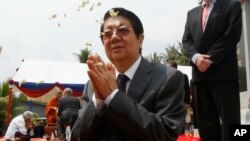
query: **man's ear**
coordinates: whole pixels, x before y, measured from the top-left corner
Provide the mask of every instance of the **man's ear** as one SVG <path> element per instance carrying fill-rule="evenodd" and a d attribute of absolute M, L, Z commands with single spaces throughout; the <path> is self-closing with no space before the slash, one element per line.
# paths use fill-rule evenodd
<path fill-rule="evenodd" d="M 142 45 L 144 38 L 144 34 L 143 33 L 139 36 L 139 40 L 138 38 L 140 45 L 139 50 L 139 54 L 142 54 Z"/>
<path fill-rule="evenodd" d="M 142 33 L 139 37 L 139 41 L 141 45 L 142 45 L 144 38 L 144 34 Z"/>

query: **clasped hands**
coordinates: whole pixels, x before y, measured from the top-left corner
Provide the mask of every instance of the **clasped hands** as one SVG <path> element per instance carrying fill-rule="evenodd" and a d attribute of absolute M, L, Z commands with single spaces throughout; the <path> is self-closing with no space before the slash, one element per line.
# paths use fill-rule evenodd
<path fill-rule="evenodd" d="M 210 57 L 211 56 L 207 55 L 200 54 L 197 58 L 196 63 L 195 63 L 199 70 L 199 71 L 204 72 L 209 68 L 212 63 L 213 62 L 209 59 Z"/>
<path fill-rule="evenodd" d="M 95 93 L 95 97 L 96 99 L 105 100 L 117 87 L 115 74 L 115 70 L 114 66 L 110 63 L 105 64 L 101 58 L 98 54 L 96 54 L 88 57 L 87 63 L 89 70 L 87 71 L 88 75 L 93 87 Z"/>
<path fill-rule="evenodd" d="M 25 128 L 28 129 L 33 128 L 33 124 L 31 119 L 26 119 L 25 122 Z"/>

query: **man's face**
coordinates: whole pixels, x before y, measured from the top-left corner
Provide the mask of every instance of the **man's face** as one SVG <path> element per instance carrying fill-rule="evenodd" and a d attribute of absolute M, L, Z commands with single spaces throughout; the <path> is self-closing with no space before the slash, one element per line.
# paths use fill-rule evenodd
<path fill-rule="evenodd" d="M 26 118 L 24 119 L 25 121 L 25 126 L 27 129 L 32 127 L 32 119 L 30 118 Z"/>
<path fill-rule="evenodd" d="M 104 23 L 103 34 L 102 32 L 103 37 L 102 37 L 105 49 L 106 54 L 110 61 L 115 64 L 115 63 L 119 63 L 121 61 L 134 62 L 138 57 L 140 55 L 139 50 L 142 46 L 143 36 L 142 34 L 138 39 L 135 34 L 132 26 L 128 19 L 124 17 L 120 16 L 115 16 L 117 17 L 111 17 L 107 19 Z"/>
<path fill-rule="evenodd" d="M 57 90 L 56 94 L 57 95 L 55 96 L 60 98 L 62 95 L 62 91 L 58 90 Z"/>
<path fill-rule="evenodd" d="M 37 125 L 41 125 L 41 121 L 37 121 Z"/>

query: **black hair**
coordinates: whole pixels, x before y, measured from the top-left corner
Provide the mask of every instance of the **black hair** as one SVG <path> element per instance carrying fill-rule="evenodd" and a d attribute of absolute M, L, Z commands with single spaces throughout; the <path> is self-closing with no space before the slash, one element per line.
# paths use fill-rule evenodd
<path fill-rule="evenodd" d="M 173 60 L 174 61 L 170 61 L 169 65 L 172 67 L 177 69 L 177 62 Z"/>
<path fill-rule="evenodd" d="M 121 16 L 127 18 L 130 22 L 135 33 L 138 39 L 139 37 L 144 31 L 142 23 L 138 17 L 137 15 L 136 15 L 132 12 L 128 10 L 123 8 L 118 7 L 116 8 L 111 8 L 115 11 L 113 12 L 119 12 L 118 15 L 119 16 Z M 109 12 L 111 10 L 108 10 L 105 14 L 103 20 L 104 18 L 104 23 L 108 18 L 112 17 L 111 16 Z M 104 24 L 102 24 L 100 30 L 101 34 L 103 32 Z M 102 40 L 102 35 L 101 38 Z"/>

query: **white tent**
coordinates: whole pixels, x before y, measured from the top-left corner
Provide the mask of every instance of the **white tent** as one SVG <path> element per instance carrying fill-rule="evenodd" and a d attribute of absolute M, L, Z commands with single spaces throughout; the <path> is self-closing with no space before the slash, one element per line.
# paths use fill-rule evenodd
<path fill-rule="evenodd" d="M 190 82 L 190 81 L 192 78 L 192 67 L 190 66 L 182 66 L 178 65 L 177 69 L 181 71 L 183 73 L 187 75 L 189 79 L 189 84 Z"/>
<path fill-rule="evenodd" d="M 87 73 L 88 68 L 86 64 L 80 63 L 69 63 L 65 62 L 47 61 L 29 59 L 25 59 L 22 63 L 20 67 L 10 82 L 11 86 L 14 91 L 18 91 L 23 93 L 28 96 L 29 99 L 32 100 L 45 102 L 53 96 L 56 89 L 60 88 L 63 89 L 69 87 L 73 89 L 74 95 L 79 96 L 81 95 L 84 85 L 87 81 L 89 79 Z"/>
<path fill-rule="evenodd" d="M 11 86 L 14 91 L 20 92 L 28 96 L 29 101 L 30 100 L 43 102 L 47 102 L 53 96 L 57 88 L 63 89 L 69 87 L 73 89 L 75 96 L 81 96 L 85 83 L 89 80 L 87 73 L 88 68 L 87 64 L 81 63 L 71 63 L 65 62 L 47 61 L 41 60 L 25 59 L 22 63 L 20 67 L 10 82 Z M 188 75 L 189 80 L 192 79 L 191 66 L 178 66 L 178 70 Z"/>

